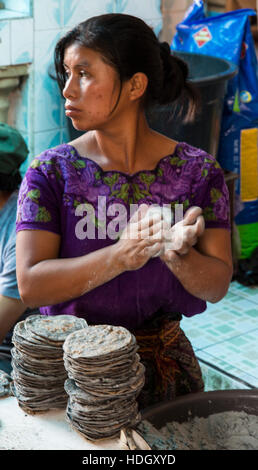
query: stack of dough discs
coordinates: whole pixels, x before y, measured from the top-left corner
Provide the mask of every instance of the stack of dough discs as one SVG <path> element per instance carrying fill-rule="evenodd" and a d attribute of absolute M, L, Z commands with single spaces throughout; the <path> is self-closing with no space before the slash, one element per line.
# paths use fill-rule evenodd
<path fill-rule="evenodd" d="M 69 378 L 65 383 L 65 388 L 69 396 L 67 408 L 67 417 L 69 422 L 78 430 L 91 440 L 106 438 L 118 434 L 124 426 L 135 426 L 140 420 L 140 415 L 138 411 L 137 397 L 143 387 L 145 378 L 145 370 L 136 351 L 138 348 L 135 337 L 126 328 L 107 325 L 94 325 L 70 334 L 65 341 L 63 346 L 64 352 L 64 362 Z"/>
<path fill-rule="evenodd" d="M 15 347 L 11 349 L 12 359 L 12 376 L 13 380 L 12 387 L 12 391 L 18 400 L 19 406 L 26 411 L 30 413 L 56 408 L 65 408 L 67 404 L 67 395 L 64 389 L 64 382 L 67 376 L 63 361 L 63 351 L 62 347 L 65 339 L 69 334 L 75 331 L 87 327 L 87 322 L 83 319 L 68 315 L 49 316 L 37 315 L 31 315 L 24 320 L 17 323 L 14 329 L 12 341 Z"/>

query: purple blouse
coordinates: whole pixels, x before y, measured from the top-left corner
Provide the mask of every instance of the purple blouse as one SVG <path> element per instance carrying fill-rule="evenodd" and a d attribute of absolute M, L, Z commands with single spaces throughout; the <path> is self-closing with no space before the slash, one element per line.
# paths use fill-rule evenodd
<path fill-rule="evenodd" d="M 229 205 L 229 197 L 222 170 L 215 158 L 205 152 L 186 143 L 178 143 L 173 154 L 161 158 L 153 170 L 143 170 L 131 175 L 116 170 L 104 171 L 95 161 L 80 155 L 74 147 L 67 143 L 45 151 L 33 160 L 22 182 L 19 193 L 17 216 L 17 230 L 38 229 L 53 232 L 61 236 L 60 259 L 81 256 L 117 242 L 104 228 L 104 223 L 107 227 L 117 214 L 109 215 L 108 209 L 111 204 L 118 203 L 124 207 L 127 213 L 126 223 L 130 217 L 130 204 L 156 204 L 160 205 L 169 204 L 173 212 L 176 204 L 182 204 L 184 212 L 191 206 L 200 206 L 203 210 L 206 228 L 224 228 L 230 230 Z M 91 323 L 119 325 L 128 328 L 138 328 L 157 311 L 161 308 L 164 313 L 177 312 L 189 317 L 206 310 L 206 302 L 188 293 L 167 266 L 158 258 L 152 258 L 140 269 L 123 273 L 110 281 L 75 299 L 54 305 L 41 307 L 41 313 L 47 315 L 70 314 L 84 318 Z M 83 222 L 87 212 L 80 211 L 81 207 L 94 209 L 87 226 Z M 84 232 L 90 233 L 90 223 L 94 230 L 94 234 L 86 236 Z M 106 238 L 102 235 L 107 232 Z"/>

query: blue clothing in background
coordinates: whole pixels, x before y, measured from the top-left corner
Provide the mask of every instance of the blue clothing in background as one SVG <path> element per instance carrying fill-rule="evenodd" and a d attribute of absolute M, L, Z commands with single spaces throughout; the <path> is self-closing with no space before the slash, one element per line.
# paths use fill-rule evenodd
<path fill-rule="evenodd" d="M 0 295 L 11 298 L 20 299 L 17 283 L 16 272 L 16 219 L 17 205 L 18 191 L 14 191 L 0 211 Z M 12 369 L 11 362 L 11 355 L 10 351 L 13 346 L 12 341 L 13 325 L 0 346 L 0 369 L 10 374 Z M 38 309 L 31 310 L 28 307 L 23 314 L 16 320 L 18 322 L 23 320 L 32 314 L 38 314 L 40 313 Z"/>
<path fill-rule="evenodd" d="M 0 208 L 0 294 L 4 296 L 19 299 L 20 297 L 17 285 L 16 270 L 16 225 L 15 223 L 16 219 L 17 203 L 18 191 L 14 191 L 11 195 L 1 210 Z"/>

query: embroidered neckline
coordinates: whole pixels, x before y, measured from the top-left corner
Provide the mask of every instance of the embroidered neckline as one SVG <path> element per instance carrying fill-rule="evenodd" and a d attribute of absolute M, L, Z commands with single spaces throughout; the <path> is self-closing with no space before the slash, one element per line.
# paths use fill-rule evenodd
<path fill-rule="evenodd" d="M 185 143 L 181 142 L 178 142 L 175 147 L 173 152 L 161 158 L 157 163 L 154 169 L 146 170 L 140 170 L 132 174 L 130 174 L 123 172 L 119 170 L 105 170 L 95 161 L 85 156 L 82 156 L 74 146 L 70 144 L 62 144 L 64 145 L 71 148 L 76 154 L 78 158 L 86 160 L 94 164 L 102 174 L 114 173 L 118 173 L 128 178 L 131 178 L 139 174 L 144 173 L 156 173 L 158 170 L 160 165 L 163 161 L 176 155 L 177 153 L 178 147 L 179 147 Z"/>

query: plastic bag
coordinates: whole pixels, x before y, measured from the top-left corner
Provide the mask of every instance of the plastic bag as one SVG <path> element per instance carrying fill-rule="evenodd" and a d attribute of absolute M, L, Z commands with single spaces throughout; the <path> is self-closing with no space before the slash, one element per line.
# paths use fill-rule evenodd
<path fill-rule="evenodd" d="M 231 112 L 235 109 L 239 112 L 243 112 L 249 114 L 254 112 L 257 119 L 258 90 L 257 61 L 254 44 L 250 29 L 249 16 L 256 15 L 255 11 L 250 9 L 242 9 L 223 14 L 210 17 L 206 17 L 204 11 L 204 5 L 202 0 L 196 0 L 193 4 L 187 11 L 185 17 L 181 23 L 177 25 L 177 32 L 172 41 L 171 49 L 213 56 L 228 60 L 239 66 L 239 72 L 233 79 L 229 81 L 225 103 L 227 106 L 227 111 Z"/>
<path fill-rule="evenodd" d="M 217 159 L 223 168 L 241 175 L 236 184 L 236 191 L 243 202 L 243 209 L 237 216 L 235 220 L 240 229 L 241 243 L 243 247 L 241 257 L 248 257 L 253 250 L 258 244 L 258 72 L 258 66 L 255 48 L 250 26 L 249 16 L 256 15 L 255 11 L 250 9 L 242 9 L 206 18 L 202 0 L 196 0 L 188 10 L 182 22 L 177 25 L 177 32 L 173 39 L 171 49 L 219 57 L 235 63 L 238 67 L 238 73 L 233 79 L 229 80 L 225 98 L 221 126 L 220 139 Z"/>

